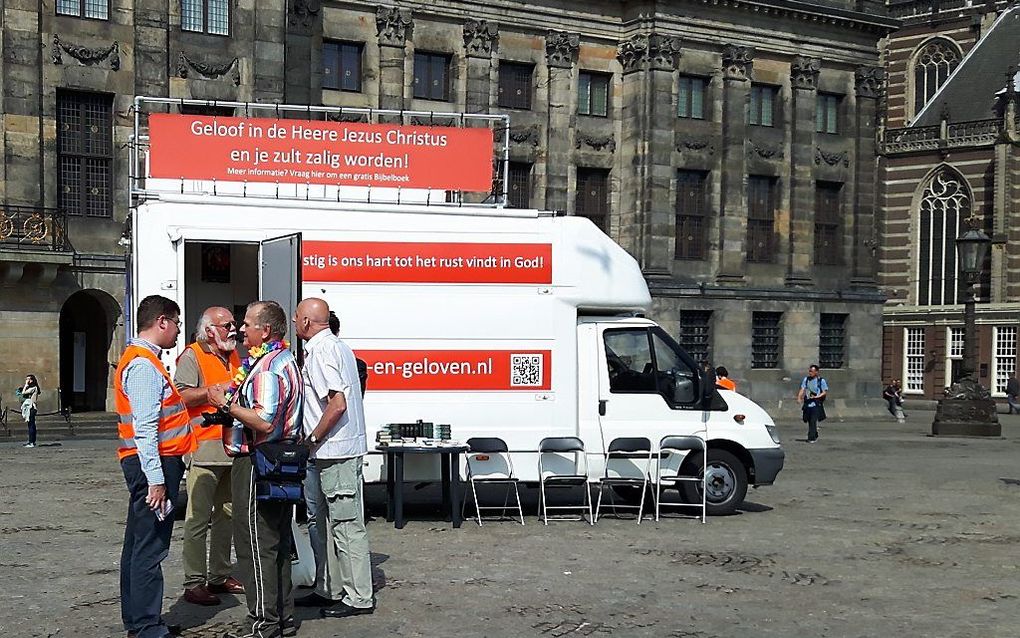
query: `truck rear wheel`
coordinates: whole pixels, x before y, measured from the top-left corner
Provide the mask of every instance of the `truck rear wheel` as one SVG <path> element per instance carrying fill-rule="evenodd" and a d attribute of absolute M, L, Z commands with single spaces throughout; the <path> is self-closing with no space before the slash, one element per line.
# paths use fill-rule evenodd
<path fill-rule="evenodd" d="M 732 514 L 745 498 L 748 487 L 747 469 L 742 461 L 726 450 L 709 448 L 708 452 L 707 469 L 707 514 L 715 516 Z M 681 485 L 681 494 L 686 503 L 696 503 L 701 501 L 701 483 L 687 482 Z M 701 453 L 691 453 L 684 462 L 683 472 L 693 474 L 697 472 L 700 476 L 700 466 L 702 462 Z"/>

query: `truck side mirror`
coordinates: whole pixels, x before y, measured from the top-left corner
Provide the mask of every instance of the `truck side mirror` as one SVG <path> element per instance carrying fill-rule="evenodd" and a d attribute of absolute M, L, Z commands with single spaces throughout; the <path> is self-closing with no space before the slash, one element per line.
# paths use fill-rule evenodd
<path fill-rule="evenodd" d="M 681 375 L 676 375 L 674 378 L 674 384 L 673 399 L 675 404 L 689 405 L 695 402 L 696 398 L 696 389 L 694 379 Z"/>

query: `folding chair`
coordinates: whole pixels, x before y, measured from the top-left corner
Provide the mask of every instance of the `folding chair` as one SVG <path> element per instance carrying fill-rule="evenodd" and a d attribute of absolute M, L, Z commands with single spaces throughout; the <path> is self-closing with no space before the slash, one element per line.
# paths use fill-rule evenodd
<path fill-rule="evenodd" d="M 687 482 L 700 483 L 701 503 L 666 503 L 665 505 L 677 507 L 701 507 L 701 522 L 705 524 L 707 510 L 705 482 L 707 473 L 707 444 L 703 436 L 691 435 L 665 436 L 660 442 L 656 473 L 656 522 L 660 517 L 660 508 L 663 504 L 661 495 L 663 486 L 672 486 L 679 490 L 681 484 Z M 701 452 L 700 475 L 680 474 L 686 454 L 693 451 Z"/>
<path fill-rule="evenodd" d="M 637 523 L 640 524 L 643 513 L 645 494 L 650 478 L 652 459 L 652 445 L 649 439 L 644 437 L 623 437 L 614 439 L 610 443 L 605 458 L 604 476 L 599 480 L 599 495 L 595 513 L 595 522 L 599 519 L 602 500 L 607 487 L 611 488 L 609 506 L 616 513 L 620 508 L 638 509 Z M 611 492 L 614 486 L 622 486 L 641 490 L 640 505 L 616 504 Z"/>
<path fill-rule="evenodd" d="M 500 438 L 475 437 L 468 439 L 466 443 L 469 448 L 467 455 L 467 477 L 472 490 L 478 526 L 482 526 L 482 510 L 501 510 L 500 520 L 506 517 L 506 512 L 509 506 L 509 497 L 511 490 L 515 493 L 516 504 L 521 524 L 525 525 L 519 493 L 519 480 L 515 475 L 507 444 Z M 501 483 L 507 487 L 503 506 L 480 506 L 476 487 L 483 485 L 496 485 Z M 466 501 L 462 500 L 462 519 Z"/>
<path fill-rule="evenodd" d="M 548 510 L 578 510 L 582 512 L 578 517 L 557 517 L 552 520 L 584 520 L 583 511 L 587 510 L 590 524 L 594 524 L 590 490 L 588 486 L 588 470 L 586 454 L 583 442 L 578 437 L 549 437 L 541 440 L 539 446 L 539 473 L 540 479 L 539 514 L 545 524 L 549 522 Z M 569 505 L 549 506 L 547 502 L 546 488 L 568 487 L 583 486 L 584 496 L 582 505 Z"/>

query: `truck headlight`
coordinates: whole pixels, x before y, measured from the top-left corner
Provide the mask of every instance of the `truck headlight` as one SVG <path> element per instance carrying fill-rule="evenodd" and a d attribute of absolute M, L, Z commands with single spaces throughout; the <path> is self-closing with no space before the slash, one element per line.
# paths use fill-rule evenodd
<path fill-rule="evenodd" d="M 781 444 L 778 428 L 774 425 L 765 425 L 766 429 L 771 438 L 777 445 Z"/>

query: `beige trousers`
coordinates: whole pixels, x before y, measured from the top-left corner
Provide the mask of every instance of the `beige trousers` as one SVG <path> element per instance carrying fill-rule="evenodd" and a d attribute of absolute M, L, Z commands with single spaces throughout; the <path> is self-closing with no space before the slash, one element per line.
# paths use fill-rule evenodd
<path fill-rule="evenodd" d="M 340 460 L 316 459 L 316 468 L 319 473 L 322 494 L 327 507 L 319 511 L 317 524 L 325 540 L 326 567 L 322 585 L 319 594 L 333 600 L 341 601 L 353 607 L 366 608 L 374 605 L 370 553 L 363 512 L 362 457 Z"/>
<path fill-rule="evenodd" d="M 192 464 L 187 475 L 187 487 L 188 501 L 183 533 L 184 588 L 190 588 L 208 583 L 221 584 L 232 574 L 230 557 L 232 532 L 231 517 L 231 466 L 205 466 Z"/>

